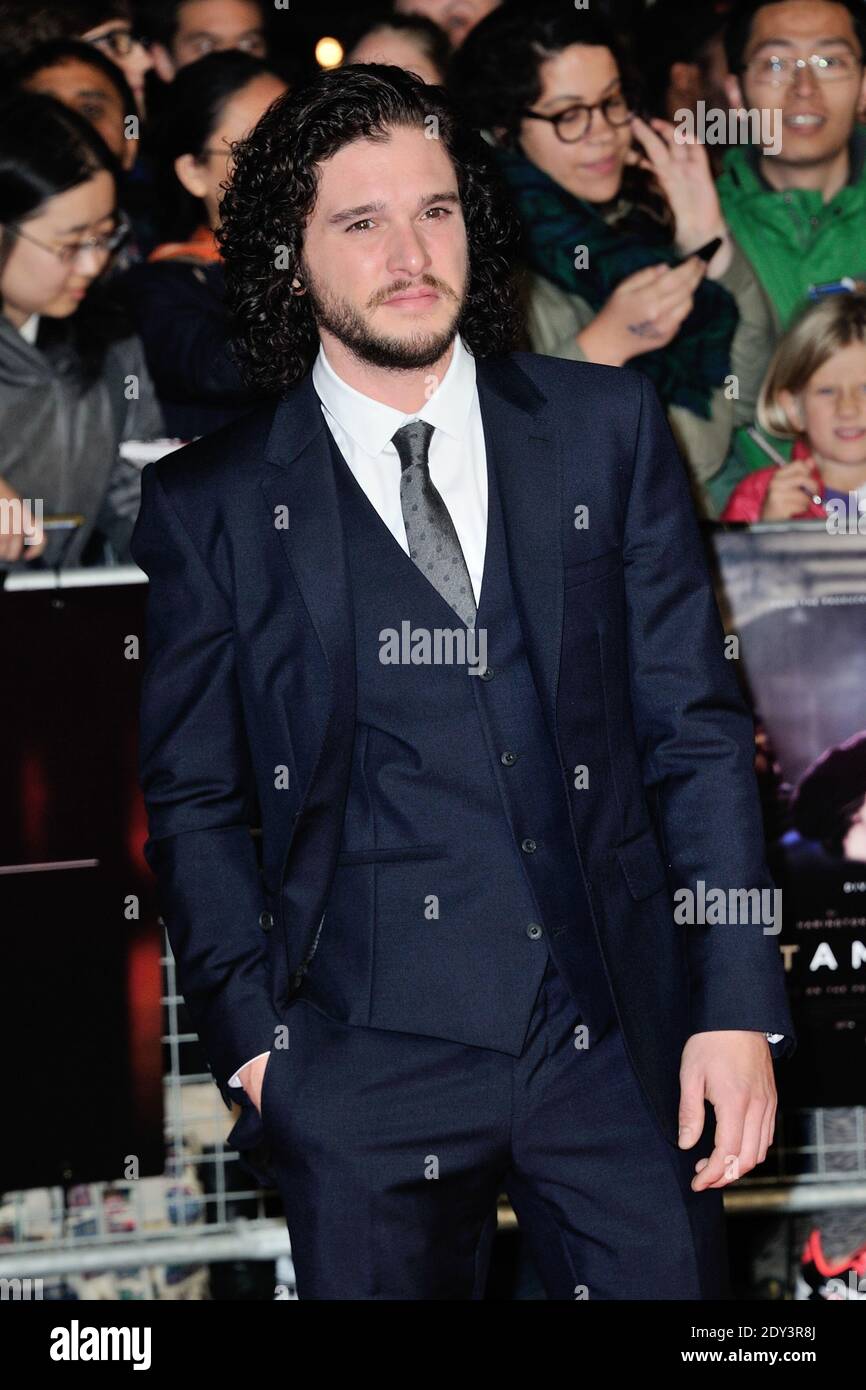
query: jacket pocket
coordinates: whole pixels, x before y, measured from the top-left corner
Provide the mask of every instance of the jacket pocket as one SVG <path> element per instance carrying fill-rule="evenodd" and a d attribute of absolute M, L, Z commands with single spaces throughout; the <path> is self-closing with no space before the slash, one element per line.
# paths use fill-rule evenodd
<path fill-rule="evenodd" d="M 337 864 L 355 864 L 425 860 L 444 858 L 448 848 L 443 844 L 425 844 L 412 846 L 373 848 L 341 852 L 337 858 Z"/>
<path fill-rule="evenodd" d="M 615 847 L 614 852 L 618 860 L 631 895 L 636 900 L 643 900 L 667 886 L 667 880 L 665 866 L 653 831 L 649 830 Z"/>

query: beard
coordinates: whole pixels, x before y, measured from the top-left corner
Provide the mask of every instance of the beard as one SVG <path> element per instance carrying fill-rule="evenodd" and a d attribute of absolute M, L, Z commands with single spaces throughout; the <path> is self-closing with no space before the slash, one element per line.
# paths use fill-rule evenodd
<path fill-rule="evenodd" d="M 453 341 L 468 298 L 468 287 L 465 283 L 459 297 L 443 282 L 430 275 L 422 276 L 420 282 L 399 282 L 386 291 L 373 296 L 368 307 L 373 308 L 389 297 L 419 283 L 435 290 L 454 301 L 454 311 L 449 325 L 436 331 L 416 329 L 406 338 L 376 332 L 357 308 L 348 301 L 328 292 L 314 281 L 307 266 L 303 264 L 301 270 L 315 321 L 335 336 L 340 343 L 360 361 L 376 367 L 395 371 L 412 370 L 432 366 L 441 358 Z"/>

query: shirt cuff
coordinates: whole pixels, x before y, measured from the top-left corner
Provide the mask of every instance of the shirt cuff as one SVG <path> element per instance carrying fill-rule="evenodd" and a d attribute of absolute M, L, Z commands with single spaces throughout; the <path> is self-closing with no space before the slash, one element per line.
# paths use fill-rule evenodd
<path fill-rule="evenodd" d="M 228 1081 L 228 1086 L 237 1088 L 242 1087 L 242 1083 L 239 1078 L 239 1071 L 245 1066 L 249 1064 L 248 1061 L 241 1066 Z M 250 1061 L 257 1060 L 261 1057 L 270 1055 L 269 1051 L 256 1055 L 258 1056 L 248 1060 Z"/>

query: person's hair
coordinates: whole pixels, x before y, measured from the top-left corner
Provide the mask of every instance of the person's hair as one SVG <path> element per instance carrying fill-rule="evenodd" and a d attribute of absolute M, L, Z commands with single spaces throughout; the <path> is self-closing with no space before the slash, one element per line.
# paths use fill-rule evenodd
<path fill-rule="evenodd" d="M 391 31 L 413 42 L 416 46 L 441 74 L 444 82 L 452 51 L 448 36 L 442 28 L 428 17 L 418 14 L 403 15 L 385 9 L 380 15 L 357 22 L 346 34 L 345 52 L 349 54 L 365 39 L 371 35 L 383 31 Z"/>
<path fill-rule="evenodd" d="M 454 166 L 467 234 L 469 269 L 467 299 L 458 329 L 473 355 L 484 356 L 511 351 L 519 326 L 516 290 L 509 273 L 517 227 L 482 138 L 461 123 L 443 90 L 396 66 L 362 63 L 328 71 L 274 102 L 249 136 L 238 145 L 232 181 L 221 205 L 221 228 L 216 232 L 225 260 L 227 301 L 241 328 L 234 347 L 246 381 L 266 394 L 277 393 L 298 381 L 309 368 L 319 343 L 309 294 L 295 295 L 291 287 L 294 276 L 304 277 L 301 267 L 304 229 L 314 209 L 318 191 L 318 165 L 359 138 L 386 143 L 393 128 L 429 130 L 434 120 L 438 137 Z"/>
<path fill-rule="evenodd" d="M 12 84 L 21 86 L 37 74 L 75 61 L 87 65 L 103 74 L 112 84 L 120 96 L 124 115 L 139 115 L 135 97 L 121 68 L 96 47 L 79 39 L 61 39 L 50 40 L 34 47 L 8 70 L 7 76 Z"/>
<path fill-rule="evenodd" d="M 151 127 L 149 149 L 156 164 L 161 240 L 185 240 L 205 219 L 202 202 L 182 186 L 174 169 L 174 162 L 185 153 L 201 160 L 229 101 L 259 76 L 275 75 L 266 62 L 242 51 L 230 50 L 212 53 L 182 68 L 163 94 L 158 116 Z"/>
<path fill-rule="evenodd" d="M 546 0 L 530 12 L 501 8 L 486 16 L 471 32 L 453 56 L 449 67 L 448 88 L 461 113 L 476 129 L 503 130 L 502 143 L 511 148 L 516 144 L 523 119 L 523 110 L 533 106 L 542 91 L 541 65 L 573 44 L 608 48 L 617 65 L 627 97 L 632 101 L 638 100 L 638 80 L 626 51 L 606 19 L 588 10 L 580 11 Z"/>
<path fill-rule="evenodd" d="M 772 4 L 782 3 L 782 0 L 739 0 L 729 17 L 725 31 L 725 46 L 729 68 L 732 74 L 739 76 L 744 68 L 744 57 L 751 35 L 753 21 L 758 12 Z M 853 25 L 862 53 L 866 54 L 866 6 L 862 0 L 826 0 L 826 2 L 841 5 L 851 16 Z"/>
<path fill-rule="evenodd" d="M 757 419 L 762 429 L 773 436 L 791 439 L 799 434 L 780 402 L 780 392 L 787 390 L 795 395 L 804 389 L 814 374 L 838 352 L 856 342 L 866 343 L 866 293 L 837 293 L 808 306 L 794 321 L 781 338 L 771 358 L 757 403 Z"/>
<path fill-rule="evenodd" d="M 678 63 L 695 64 L 704 72 L 708 62 L 708 51 L 713 41 L 723 37 L 726 22 L 724 8 L 706 1 L 697 7 L 694 0 L 658 0 L 652 9 L 647 11 L 641 26 L 639 51 L 643 54 L 643 87 L 647 106 L 655 115 L 666 116 L 665 105 L 672 67 Z"/>
<path fill-rule="evenodd" d="M 132 6 L 129 0 L 66 0 L 61 4 L 40 4 L 30 0 L 3 0 L 0 4 L 0 51 L 6 55 L 23 55 L 36 45 L 53 39 L 79 36 L 112 19 L 132 20 Z"/>
<path fill-rule="evenodd" d="M 26 91 L 11 91 L 0 103 L 0 275 L 5 267 L 15 242 L 15 227 L 38 215 L 47 201 L 86 182 L 103 169 L 111 175 L 117 187 L 120 171 L 117 161 L 97 131 L 83 117 L 53 97 Z M 105 350 L 110 342 L 130 332 L 127 317 L 101 284 L 94 281 L 83 303 L 73 316 L 73 338 L 83 381 L 90 381 L 101 369 Z M 67 326 L 48 319 L 45 323 L 45 344 L 66 336 Z M 0 313 L 4 304 L 0 294 Z"/>

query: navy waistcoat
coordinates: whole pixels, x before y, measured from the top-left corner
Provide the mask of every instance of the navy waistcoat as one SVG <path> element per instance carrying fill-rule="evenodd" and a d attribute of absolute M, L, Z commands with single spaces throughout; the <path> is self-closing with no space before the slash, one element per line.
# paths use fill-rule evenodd
<path fill-rule="evenodd" d="M 565 776 L 538 698 L 513 597 L 496 469 L 488 458 L 488 522 L 483 578 L 472 647 L 470 631 L 396 541 L 358 483 L 328 431 L 347 549 L 355 629 L 357 697 L 353 759 L 338 863 L 299 993 L 346 1022 L 450 1039 L 519 1055 L 550 950 L 594 1038 L 612 1018 L 613 1003 L 594 927 L 580 907 L 579 870 L 569 819 Z"/>

